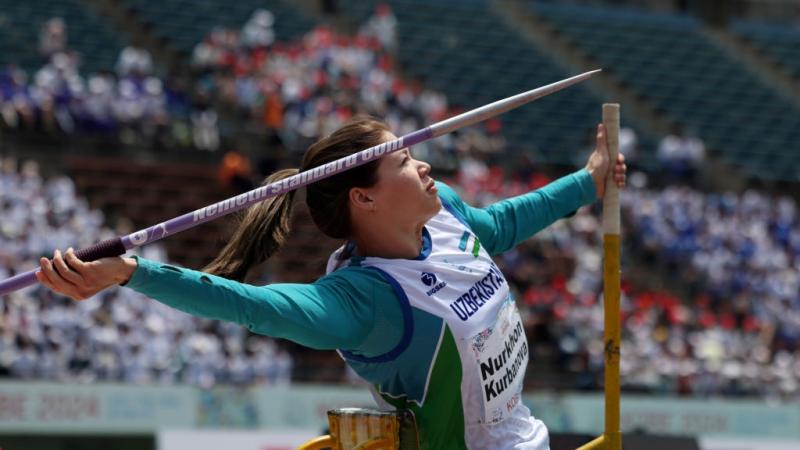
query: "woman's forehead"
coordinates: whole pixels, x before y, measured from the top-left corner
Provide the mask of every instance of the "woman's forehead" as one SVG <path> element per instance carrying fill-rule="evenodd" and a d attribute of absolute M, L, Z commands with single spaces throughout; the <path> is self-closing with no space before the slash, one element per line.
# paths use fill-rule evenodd
<path fill-rule="evenodd" d="M 410 150 L 410 147 L 404 147 L 399 150 L 395 151 L 383 156 L 379 161 L 379 171 L 381 168 L 388 169 L 392 169 L 398 166 L 399 161 L 403 159 Z M 398 139 L 396 135 L 389 131 L 384 131 L 384 142 L 387 142 Z M 387 162 L 395 162 L 391 163 L 387 164 Z"/>
<path fill-rule="evenodd" d="M 379 159 L 378 172 L 394 172 L 400 170 L 402 159 L 403 161 L 409 148 L 405 147 L 401 149 L 385 155 Z"/>
<path fill-rule="evenodd" d="M 401 149 L 385 155 L 381 159 L 381 161 L 393 161 L 398 162 L 403 159 L 408 151 L 408 146 Z"/>

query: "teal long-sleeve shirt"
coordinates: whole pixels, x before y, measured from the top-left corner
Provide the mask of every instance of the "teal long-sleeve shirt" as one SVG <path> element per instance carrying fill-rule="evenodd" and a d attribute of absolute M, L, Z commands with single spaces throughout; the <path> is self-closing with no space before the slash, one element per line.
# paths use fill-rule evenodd
<path fill-rule="evenodd" d="M 402 314 L 394 289 L 376 272 L 363 267 L 348 266 L 308 284 L 277 283 L 265 286 L 250 285 L 188 269 L 138 258 L 138 266 L 126 286 L 172 307 L 196 316 L 233 322 L 243 325 L 255 333 L 278 338 L 285 338 L 315 349 L 343 349 L 369 357 L 383 354 L 395 347 L 402 335 L 403 325 Z M 587 170 L 581 170 L 557 180 L 538 190 L 493 204 L 485 208 L 475 208 L 464 203 L 450 187 L 438 182 L 439 195 L 462 215 L 490 254 L 497 254 L 508 250 L 559 219 L 596 199 L 595 187 Z"/>

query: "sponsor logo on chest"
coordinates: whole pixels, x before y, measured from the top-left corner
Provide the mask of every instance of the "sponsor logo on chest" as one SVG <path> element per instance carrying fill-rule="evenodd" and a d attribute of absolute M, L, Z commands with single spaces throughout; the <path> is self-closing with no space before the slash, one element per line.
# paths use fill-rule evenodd
<path fill-rule="evenodd" d="M 430 289 L 426 291 L 426 295 L 430 297 L 431 296 L 446 286 L 447 286 L 447 282 L 443 281 L 437 283 L 438 280 L 435 274 L 431 272 L 422 272 L 421 276 L 421 280 L 424 285 L 430 287 Z"/>

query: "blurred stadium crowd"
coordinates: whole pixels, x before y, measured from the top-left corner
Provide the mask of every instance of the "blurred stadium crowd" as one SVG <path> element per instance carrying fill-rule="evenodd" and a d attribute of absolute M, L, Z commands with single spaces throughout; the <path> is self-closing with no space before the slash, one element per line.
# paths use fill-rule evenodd
<path fill-rule="evenodd" d="M 39 49 L 44 64 L 30 74 L 22 68 L 11 63 L 0 72 L 0 111 L 5 126 L 13 130 L 42 132 L 55 135 L 115 136 L 123 143 L 157 146 L 191 146 L 217 148 L 207 139 L 209 125 L 202 102 L 196 101 L 183 89 L 173 86 L 174 80 L 157 76 L 153 72 L 152 58 L 147 50 L 130 46 L 120 50 L 114 71 L 93 72 L 84 77 L 80 70 L 83 56 L 68 46 L 67 23 L 56 16 L 43 24 L 39 39 Z"/>
<path fill-rule="evenodd" d="M 291 357 L 268 338 L 251 335 L 244 328 L 228 323 L 212 322 L 194 318 L 160 304 L 127 289 L 116 288 L 105 291 L 89 301 L 77 302 L 55 295 L 50 291 L 37 285 L 4 298 L 0 315 L 0 374 L 20 379 L 37 379 L 53 381 L 123 381 L 135 383 L 163 382 L 168 383 L 182 382 L 209 387 L 217 383 L 289 383 L 292 366 Z M 0 176 L 0 214 L 4 218 L 0 227 L 0 279 L 13 275 L 12 270 L 30 270 L 41 255 L 49 255 L 53 248 L 81 247 L 89 245 L 97 239 L 106 239 L 117 235 L 105 222 L 103 213 L 90 208 L 85 200 L 77 196 L 73 182 L 65 175 L 43 180 L 36 163 L 28 161 L 20 167 L 14 159 L 4 159 Z M 138 249 L 143 257 L 164 261 L 166 257 L 159 244 Z"/>
<path fill-rule="evenodd" d="M 69 50 L 65 22 L 57 17 L 43 24 L 39 46 L 46 63 L 29 78 L 21 68 L 9 65 L 0 74 L 0 111 L 7 133 L 27 129 L 70 135 L 113 133 L 124 142 L 165 145 L 189 145 L 202 150 L 223 150 L 216 108 L 232 109 L 245 125 L 265 129 L 271 143 L 286 150 L 280 157 L 291 161 L 317 138 L 330 132 L 358 113 L 383 117 L 399 136 L 454 113 L 445 95 L 417 81 L 407 81 L 395 65 L 396 21 L 389 6 L 382 5 L 354 36 L 345 36 L 321 25 L 291 43 L 278 41 L 273 30 L 275 18 L 268 10 L 256 10 L 242 28 L 214 28 L 192 51 L 193 82 L 189 85 L 156 75 L 148 52 L 129 46 L 120 53 L 115 73 L 80 74 L 78 55 Z M 635 171 L 623 196 L 626 255 L 655 272 L 669 272 L 680 280 L 677 286 L 663 287 L 640 267 L 624 268 L 622 377 L 624 390 L 706 396 L 719 395 L 800 398 L 800 276 L 800 225 L 795 199 L 758 190 L 719 193 L 702 191 L 694 182 L 706 159 L 702 140 L 677 134 L 663 138 L 657 153 L 671 186 L 656 190 L 653 173 Z M 188 383 L 207 387 L 215 384 L 290 383 L 293 356 L 269 338 L 251 335 L 241 327 L 192 318 L 121 288 L 109 290 L 88 301 L 75 303 L 37 287 L 7 296 L 0 307 L 0 375 L 22 379 Z M 601 235 L 597 208 L 585 208 L 497 258 L 521 305 L 533 353 L 530 375 L 536 387 L 597 389 L 601 386 L 603 354 Z M 31 268 L 34 261 L 56 248 L 81 247 L 129 228 L 126 224 L 111 225 L 78 194 L 68 176 L 41 177 L 36 163 L 6 158 L 0 173 L 0 279 Z M 510 166 L 501 156 L 508 146 L 501 123 L 496 120 L 420 145 L 413 151 L 433 164 L 470 204 L 483 205 L 542 186 L 551 179 L 527 161 Z M 626 129 L 622 150 L 635 163 L 637 152 L 636 132 Z M 155 244 L 144 249 L 144 257 L 166 260 L 163 248 Z M 255 183 L 261 174 L 244 171 L 238 175 Z M 544 370 L 556 376 L 537 379 Z"/>

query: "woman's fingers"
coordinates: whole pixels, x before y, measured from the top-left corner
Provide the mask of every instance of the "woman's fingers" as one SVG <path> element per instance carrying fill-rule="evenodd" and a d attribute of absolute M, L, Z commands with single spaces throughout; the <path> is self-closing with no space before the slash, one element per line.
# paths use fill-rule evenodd
<path fill-rule="evenodd" d="M 620 153 L 617 158 L 617 161 L 614 167 L 613 176 L 614 181 L 617 186 L 621 188 L 625 186 L 627 167 L 625 161 L 624 155 Z"/>
<path fill-rule="evenodd" d="M 73 270 L 83 277 L 87 276 L 88 265 L 87 263 L 79 259 L 75 253 L 74 249 L 70 247 L 64 254 L 64 258 L 69 265 Z"/>
<path fill-rule="evenodd" d="M 73 297 L 76 293 L 73 285 L 62 278 L 56 271 L 52 262 L 48 259 L 43 257 L 40 260 L 41 271 L 37 277 L 49 288 L 55 291 L 71 297 Z"/>
<path fill-rule="evenodd" d="M 596 150 L 602 157 L 604 161 L 608 159 L 608 150 L 604 126 L 601 122 L 597 127 L 596 140 Z"/>
<path fill-rule="evenodd" d="M 80 286 L 85 283 L 82 275 L 71 268 L 64 259 L 60 251 L 56 249 L 53 259 L 53 265 L 60 276 L 72 284 Z"/>
<path fill-rule="evenodd" d="M 38 280 L 52 290 L 60 293 L 76 300 L 82 300 L 88 297 L 82 284 L 78 286 L 70 282 L 58 272 L 53 262 L 44 257 L 40 259 L 40 265 L 41 271 L 36 274 Z M 54 256 L 54 260 L 62 258 L 58 250 Z"/>
<path fill-rule="evenodd" d="M 49 278 L 45 269 L 45 267 L 49 262 L 46 258 L 42 257 L 40 260 L 40 270 L 35 273 L 37 280 L 44 285 L 50 289 L 55 290 L 53 283 Z"/>

